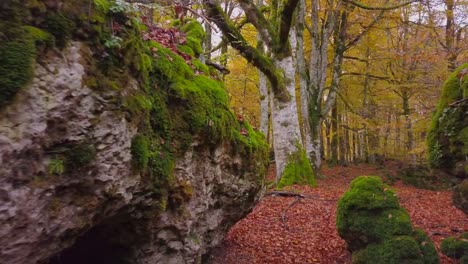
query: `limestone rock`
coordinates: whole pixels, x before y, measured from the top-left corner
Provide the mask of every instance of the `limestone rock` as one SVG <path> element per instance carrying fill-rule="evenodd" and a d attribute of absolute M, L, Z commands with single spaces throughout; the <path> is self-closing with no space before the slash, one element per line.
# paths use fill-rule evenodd
<path fill-rule="evenodd" d="M 204 254 L 222 240 L 229 227 L 249 212 L 258 198 L 262 187 L 259 177 L 254 170 L 248 170 L 251 161 L 245 161 L 229 141 L 216 146 L 205 146 L 195 141 L 184 155 L 176 158 L 174 176 L 179 188 L 186 188 L 187 195 L 181 199 L 171 192 L 164 194 L 155 193 L 142 175 L 131 169 L 131 141 L 138 131 L 137 124 L 127 120 L 125 113 L 111 98 L 119 96 L 119 91 L 96 91 L 86 86 L 86 58 L 91 54 L 86 45 L 79 42 L 73 42 L 64 51 L 62 56 L 53 56 L 35 64 L 35 77 L 28 87 L 20 91 L 8 106 L 0 110 L 0 210 L 0 258 L 2 263 L 114 263 L 126 261 L 130 263 L 198 263 Z M 123 89 L 138 89 L 138 82 L 130 79 L 129 86 Z M 59 160 L 64 154 L 75 156 L 76 160 Z M 173 206 L 163 206 L 161 197 L 166 197 Z"/>

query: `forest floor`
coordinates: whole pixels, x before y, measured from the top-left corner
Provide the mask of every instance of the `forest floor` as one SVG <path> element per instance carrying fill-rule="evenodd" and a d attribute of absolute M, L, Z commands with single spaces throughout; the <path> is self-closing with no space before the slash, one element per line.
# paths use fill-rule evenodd
<path fill-rule="evenodd" d="M 366 175 L 375 175 L 384 177 L 394 174 L 396 170 L 395 166 L 387 166 L 384 170 L 368 165 L 352 165 L 354 166 L 326 168 L 321 171 L 327 178 L 318 180 L 318 187 L 314 188 L 306 186 L 292 186 L 287 190 L 303 194 L 306 198 L 300 199 L 292 197 L 266 196 L 260 201 L 249 215 L 233 226 L 220 247 L 215 249 L 208 262 L 212 264 L 261 264 L 305 263 L 342 264 L 351 263 L 351 256 L 346 247 L 345 241 L 340 238 L 337 232 L 335 224 L 337 201 L 349 187 L 349 183 L 357 176 Z M 415 227 L 423 229 L 430 237 L 435 244 L 440 256 L 442 263 L 458 263 L 440 253 L 440 244 L 443 238 L 468 231 L 468 219 L 465 214 L 452 205 L 450 191 L 430 191 L 404 185 L 400 182 L 396 182 L 392 187 L 399 196 L 401 205 L 406 208 Z M 269 171 L 268 179 L 274 178 L 275 172 L 273 168 Z"/>

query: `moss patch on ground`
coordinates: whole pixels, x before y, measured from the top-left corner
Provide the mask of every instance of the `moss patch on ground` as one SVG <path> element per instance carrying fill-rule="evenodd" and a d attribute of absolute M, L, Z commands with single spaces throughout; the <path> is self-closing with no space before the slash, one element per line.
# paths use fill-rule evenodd
<path fill-rule="evenodd" d="M 346 241 L 348 248 L 353 254 L 353 263 L 423 263 L 438 263 L 438 257 L 434 246 L 425 233 L 420 230 L 413 230 L 409 216 L 405 209 L 400 206 L 396 195 L 378 176 L 361 176 L 352 181 L 349 189 L 338 202 L 338 206 L 336 223 L 339 235 Z"/>
<path fill-rule="evenodd" d="M 458 237 L 449 237 L 443 240 L 441 244 L 441 251 L 446 255 L 451 258 L 458 259 L 462 260 L 462 263 L 466 262 L 468 259 L 468 232 L 464 233 Z"/>

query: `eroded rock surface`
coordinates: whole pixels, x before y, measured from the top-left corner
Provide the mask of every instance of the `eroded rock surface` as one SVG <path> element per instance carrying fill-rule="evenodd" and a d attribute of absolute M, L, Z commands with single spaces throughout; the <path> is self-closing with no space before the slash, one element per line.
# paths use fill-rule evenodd
<path fill-rule="evenodd" d="M 262 182 L 256 166 L 265 166 L 240 156 L 232 142 L 225 142 L 216 146 L 204 146 L 195 139 L 183 156 L 177 157 L 174 173 L 175 185 L 169 187 L 167 193 L 159 193 L 151 188 L 145 175 L 132 170 L 131 141 L 138 131 L 138 126 L 127 119 L 124 111 L 114 103 L 121 92 L 139 88 L 136 80 L 130 80 L 128 86 L 121 91 L 96 91 L 86 86 L 86 59 L 90 53 L 87 45 L 74 41 L 61 55 L 52 55 L 35 64 L 35 79 L 17 94 L 13 102 L 0 110 L 0 217 L 0 258 L 2 263 L 115 263 L 119 261 L 129 263 L 193 263 L 201 260 L 202 255 L 221 241 L 229 227 L 245 215 L 253 206 L 261 190 Z M 79 156 L 75 159 L 57 160 L 60 155 Z M 90 157 L 84 161 L 83 156 Z"/>

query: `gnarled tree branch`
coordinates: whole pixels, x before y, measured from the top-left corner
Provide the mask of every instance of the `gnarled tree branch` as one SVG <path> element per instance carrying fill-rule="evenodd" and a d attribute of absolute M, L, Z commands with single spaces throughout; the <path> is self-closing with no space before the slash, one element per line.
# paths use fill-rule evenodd
<path fill-rule="evenodd" d="M 262 71 L 269 80 L 275 96 L 278 100 L 285 101 L 290 100 L 290 96 L 286 89 L 283 79 L 282 73 L 276 70 L 276 68 L 271 60 L 265 56 L 257 49 L 248 44 L 248 43 L 236 27 L 225 14 L 219 5 L 216 0 L 204 0 L 203 3 L 206 9 L 208 17 L 214 22 L 223 33 L 225 37 L 231 45 L 234 48 L 239 51 L 246 60 L 251 63 L 261 71 Z"/>
<path fill-rule="evenodd" d="M 278 39 L 277 34 L 274 29 L 271 25 L 266 19 L 261 12 L 255 5 L 251 0 L 238 0 L 241 6 L 244 11 L 249 22 L 256 28 L 264 42 L 267 46 L 271 49 L 277 45 Z"/>

